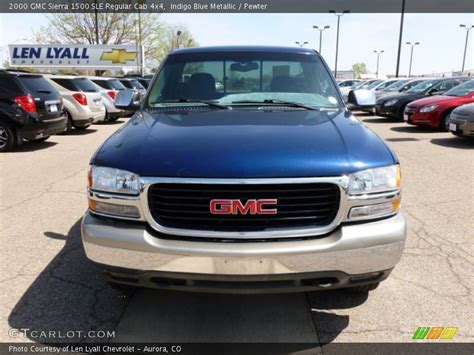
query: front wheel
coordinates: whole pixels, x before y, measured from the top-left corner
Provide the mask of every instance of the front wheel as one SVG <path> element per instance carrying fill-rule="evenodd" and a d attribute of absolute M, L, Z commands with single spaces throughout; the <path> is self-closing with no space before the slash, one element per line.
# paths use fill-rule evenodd
<path fill-rule="evenodd" d="M 12 149 L 16 144 L 16 138 L 14 132 L 6 123 L 0 122 L 0 152 L 6 152 Z"/>
<path fill-rule="evenodd" d="M 73 127 L 72 119 L 70 115 L 67 111 L 64 111 L 64 113 L 66 117 L 67 121 L 66 130 L 65 129 L 64 133 L 70 133 L 72 131 Z"/>

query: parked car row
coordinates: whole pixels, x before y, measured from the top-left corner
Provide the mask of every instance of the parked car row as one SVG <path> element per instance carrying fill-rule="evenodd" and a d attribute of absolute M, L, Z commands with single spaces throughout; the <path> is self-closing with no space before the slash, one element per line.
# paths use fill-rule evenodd
<path fill-rule="evenodd" d="M 437 95 L 431 96 L 410 102 L 405 106 L 403 119 L 409 124 L 420 126 L 426 126 L 438 128 L 442 130 L 448 130 L 458 136 L 474 137 L 474 114 L 472 108 L 474 101 L 474 79 L 471 79 L 445 92 L 441 95 Z"/>
<path fill-rule="evenodd" d="M 387 95 L 379 98 L 376 103 L 375 113 L 379 115 L 395 118 L 402 120 L 406 106 L 411 102 L 424 98 L 441 94 L 461 84 L 470 78 L 464 77 L 453 77 L 451 78 L 442 78 L 425 80 L 419 83 L 408 90 Z"/>
<path fill-rule="evenodd" d="M 115 107 L 114 102 L 118 92 L 124 90 L 132 90 L 141 95 L 147 90 L 139 80 L 144 78 L 124 77 L 120 78 L 59 75 L 43 75 L 17 71 L 0 70 L 0 152 L 11 150 L 25 140 L 32 141 L 45 141 L 52 135 L 70 131 L 74 129 L 80 130 L 88 127 L 92 124 L 113 121 L 120 117 L 130 116 L 131 112 L 122 110 Z"/>
<path fill-rule="evenodd" d="M 474 79 L 467 77 L 451 77 L 447 78 L 390 79 L 385 81 L 376 79 L 357 83 L 351 86 L 342 86 L 341 91 L 347 103 L 351 91 L 364 88 L 373 91 L 377 99 L 374 108 L 367 106 L 362 111 L 372 111 L 380 116 L 403 120 L 412 125 L 427 126 L 449 131 L 458 136 L 474 136 L 473 122 L 474 118 L 473 110 L 474 96 Z"/>

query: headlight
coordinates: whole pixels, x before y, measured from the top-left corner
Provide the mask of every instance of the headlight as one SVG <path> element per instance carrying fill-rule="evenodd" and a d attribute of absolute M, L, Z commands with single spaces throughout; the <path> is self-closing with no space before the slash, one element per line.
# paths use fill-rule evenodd
<path fill-rule="evenodd" d="M 396 104 L 399 100 L 397 99 L 391 99 L 393 100 L 389 100 L 385 102 L 384 106 L 392 106 Z"/>
<path fill-rule="evenodd" d="M 425 113 L 427 112 L 431 112 L 437 109 L 438 107 L 438 105 L 434 104 L 430 105 L 428 105 L 421 108 L 420 111 L 421 112 Z"/>
<path fill-rule="evenodd" d="M 107 167 L 90 166 L 88 177 L 88 187 L 94 190 L 126 194 L 139 194 L 140 189 L 139 182 L 139 175 L 126 171 Z"/>
<path fill-rule="evenodd" d="M 399 164 L 391 166 L 360 171 L 351 175 L 348 188 L 348 193 L 351 195 L 366 194 L 394 190 L 401 187 L 401 174 Z"/>

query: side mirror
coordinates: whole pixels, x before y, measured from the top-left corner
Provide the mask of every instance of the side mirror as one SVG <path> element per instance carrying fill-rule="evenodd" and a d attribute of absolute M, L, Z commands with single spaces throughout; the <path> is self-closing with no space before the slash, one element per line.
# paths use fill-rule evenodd
<path fill-rule="evenodd" d="M 137 91 L 131 90 L 123 90 L 118 93 L 116 98 L 115 99 L 114 104 L 117 109 L 120 109 L 128 111 L 136 111 L 139 109 L 140 105 L 140 95 Z"/>
<path fill-rule="evenodd" d="M 353 90 L 349 92 L 348 97 L 348 104 L 353 107 L 356 108 L 361 108 L 368 107 L 366 108 L 374 107 L 376 103 L 376 96 L 374 92 L 370 90 L 364 89 L 360 89 L 356 90 Z"/>
<path fill-rule="evenodd" d="M 440 94 L 441 92 L 434 88 L 433 88 L 429 90 L 428 94 L 432 96 L 435 95 Z"/>

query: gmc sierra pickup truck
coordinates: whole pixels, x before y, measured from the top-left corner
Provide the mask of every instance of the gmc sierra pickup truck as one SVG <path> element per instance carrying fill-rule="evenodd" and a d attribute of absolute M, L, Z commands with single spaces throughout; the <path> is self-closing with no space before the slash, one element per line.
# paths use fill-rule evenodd
<path fill-rule="evenodd" d="M 128 122 L 103 143 L 91 159 L 88 177 L 88 209 L 82 221 L 82 239 L 87 257 L 97 265 L 102 276 L 110 282 L 147 287 L 222 292 L 250 292 L 305 291 L 342 288 L 365 292 L 373 289 L 390 274 L 402 255 L 406 232 L 406 223 L 400 208 L 401 178 L 398 158 L 383 140 L 353 116 L 343 101 L 335 80 L 321 56 L 313 50 L 300 48 L 260 47 L 216 47 L 177 50 L 170 54 L 160 67 L 144 97 L 133 91 L 121 91 L 116 98 L 117 108 L 136 111 Z M 374 105 L 375 97 L 369 90 L 355 90 L 349 99 L 355 106 Z"/>

